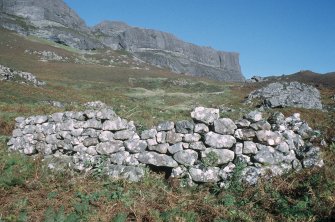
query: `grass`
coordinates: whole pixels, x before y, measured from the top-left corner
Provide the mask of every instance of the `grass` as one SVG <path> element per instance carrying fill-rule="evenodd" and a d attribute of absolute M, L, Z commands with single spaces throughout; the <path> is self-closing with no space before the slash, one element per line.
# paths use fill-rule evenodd
<path fill-rule="evenodd" d="M 148 128 L 163 120 L 176 120 L 189 119 L 189 113 L 195 106 L 228 107 L 236 111 L 221 113 L 221 116 L 237 119 L 245 112 L 255 108 L 241 104 L 244 98 L 255 86 L 217 82 L 177 75 L 152 67 L 148 70 L 133 70 L 126 66 L 121 66 L 112 68 L 97 64 L 82 65 L 73 63 L 39 62 L 36 57 L 24 54 L 25 49 L 53 51 L 60 55 L 73 58 L 78 56 L 78 52 L 55 47 L 48 42 L 32 41 L 0 29 L 0 63 L 13 68 L 34 73 L 38 78 L 47 82 L 47 86 L 39 88 L 7 82 L 0 82 L 0 221 L 169 221 L 270 221 L 332 221 L 335 217 L 335 159 L 334 144 L 329 142 L 334 135 L 334 112 L 324 112 L 299 109 L 290 109 L 278 110 L 288 115 L 299 111 L 312 127 L 321 131 L 321 135 L 330 145 L 322 148 L 326 166 L 321 169 L 307 170 L 266 181 L 262 181 L 253 188 L 239 182 L 239 169 L 233 176 L 231 188 L 227 190 L 219 188 L 216 184 L 204 184 L 191 188 L 182 188 L 178 186 L 179 181 L 167 181 L 163 173 L 148 173 L 141 183 L 132 183 L 125 181 L 113 181 L 99 174 L 82 175 L 66 170 L 62 172 L 50 172 L 40 157 L 32 158 L 7 151 L 6 142 L 14 127 L 14 119 L 18 116 L 26 116 L 51 113 L 69 110 L 81 110 L 84 102 L 100 100 L 113 107 L 119 115 L 130 120 L 135 120 L 139 130 Z M 44 100 L 55 100 L 71 104 L 62 109 L 43 104 Z M 335 105 L 328 97 L 334 92 L 328 89 L 323 92 L 325 102 L 330 106 Z M 215 165 L 215 156 L 208 159 L 208 165 Z M 97 59 L 102 54 L 96 54 Z M 122 52 L 115 52 L 122 56 Z"/>

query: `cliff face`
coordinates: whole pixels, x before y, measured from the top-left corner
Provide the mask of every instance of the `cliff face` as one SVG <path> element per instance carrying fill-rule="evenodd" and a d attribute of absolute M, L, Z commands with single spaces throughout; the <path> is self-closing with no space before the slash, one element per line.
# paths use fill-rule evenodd
<path fill-rule="evenodd" d="M 22 34 L 28 35 L 29 34 L 44 38 L 73 47 L 83 49 L 100 48 L 104 46 L 92 36 L 89 29 L 81 18 L 61 0 L 0 0 L 0 25 L 5 28 L 16 31 Z"/>
<path fill-rule="evenodd" d="M 166 67 L 177 73 L 183 73 L 196 76 L 207 77 L 214 79 L 228 81 L 242 81 L 244 80 L 239 63 L 239 54 L 237 53 L 218 51 L 208 47 L 202 47 L 180 40 L 171 34 L 155 30 L 127 26 L 125 23 L 104 21 L 104 22 L 96 26 L 92 29 L 95 34 L 100 36 L 100 38 L 104 44 L 115 49 L 123 49 L 133 53 L 145 61 L 160 67 Z"/>
<path fill-rule="evenodd" d="M 155 30 L 132 27 L 122 22 L 115 22 L 105 21 L 90 29 L 78 15 L 61 0 L 0 0 L 0 26 L 27 35 L 33 35 L 47 39 L 76 48 L 83 49 L 91 49 L 107 47 L 120 50 L 125 50 L 133 54 L 143 60 L 158 67 L 167 68 L 174 72 L 179 73 L 225 81 L 244 81 L 239 62 L 239 54 L 235 53 L 218 51 L 208 47 L 202 47 L 180 40 L 171 34 Z"/>

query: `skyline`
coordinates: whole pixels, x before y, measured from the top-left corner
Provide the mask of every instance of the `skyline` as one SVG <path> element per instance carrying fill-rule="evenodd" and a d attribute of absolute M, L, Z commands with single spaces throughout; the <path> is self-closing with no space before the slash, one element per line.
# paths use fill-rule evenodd
<path fill-rule="evenodd" d="M 335 6 L 335 1 L 329 0 L 297 0 L 293 1 L 285 0 L 280 1 L 272 0 L 259 0 L 255 1 L 239 0 L 230 1 L 226 0 L 214 0 L 210 1 L 198 0 L 171 0 L 167 3 L 162 1 L 148 0 L 135 1 L 131 0 L 118 1 L 114 0 L 101 0 L 93 2 L 89 0 L 64 0 L 90 27 L 104 20 L 122 21 L 130 25 L 168 32 L 185 41 L 203 46 L 209 46 L 218 50 L 238 52 L 240 56 L 240 64 L 244 75 L 247 79 L 254 75 L 266 76 L 273 75 L 291 74 L 303 70 L 310 70 L 320 73 L 335 72 L 335 17 L 333 13 Z"/>

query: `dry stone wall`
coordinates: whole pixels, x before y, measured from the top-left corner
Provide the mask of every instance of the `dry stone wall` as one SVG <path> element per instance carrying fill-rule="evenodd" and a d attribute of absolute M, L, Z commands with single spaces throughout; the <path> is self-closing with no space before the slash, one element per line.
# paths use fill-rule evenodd
<path fill-rule="evenodd" d="M 89 110 L 82 112 L 71 112 L 57 113 L 47 116 L 34 116 L 26 118 L 20 117 L 16 118 L 16 127 L 8 144 L 10 150 L 18 151 L 27 155 L 42 155 L 50 168 L 61 170 L 66 166 L 79 171 L 90 171 L 104 173 L 112 177 L 138 181 L 145 175 L 145 166 L 154 166 L 170 170 L 171 177 L 184 178 L 190 186 L 195 183 L 216 182 L 223 187 L 229 186 L 229 182 L 236 169 L 241 170 L 241 180 L 250 184 L 255 184 L 260 176 L 273 176 L 314 166 L 323 167 L 323 161 L 320 156 L 320 148 L 314 146 L 309 142 L 313 137 L 314 132 L 307 123 L 301 120 L 299 113 L 286 118 L 280 113 L 275 113 L 268 119 L 263 118 L 262 113 L 255 111 L 246 114 L 244 118 L 236 121 L 226 118 L 220 118 L 218 109 L 199 107 L 195 108 L 191 114 L 192 121 L 187 120 L 175 122 L 169 121 L 163 122 L 152 128 L 141 132 L 137 132 L 134 122 L 120 118 L 111 108 L 101 106 L 96 110 Z"/>

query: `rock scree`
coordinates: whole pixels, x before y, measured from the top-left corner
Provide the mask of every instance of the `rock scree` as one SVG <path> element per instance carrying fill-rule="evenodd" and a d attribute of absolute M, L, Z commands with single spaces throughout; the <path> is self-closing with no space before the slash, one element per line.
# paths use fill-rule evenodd
<path fill-rule="evenodd" d="M 0 65 L 0 81 L 8 81 L 17 82 L 23 84 L 29 84 L 33 85 L 37 87 L 46 85 L 47 84 L 43 81 L 37 80 L 36 76 L 35 76 L 32 74 L 27 72 L 17 71 L 2 65 Z"/>
<path fill-rule="evenodd" d="M 56 113 L 46 116 L 16 117 L 16 127 L 8 143 L 9 150 L 18 151 L 27 155 L 41 155 L 51 169 L 62 170 L 67 167 L 78 171 L 91 172 L 101 172 L 116 179 L 127 179 L 131 181 L 140 181 L 145 174 L 145 166 L 162 167 L 171 172 L 170 177 L 182 178 L 186 180 L 188 184 L 212 182 L 218 183 L 222 187 L 228 187 L 233 174 L 238 170 L 243 182 L 254 185 L 260 177 L 268 177 L 280 175 L 285 173 L 315 166 L 322 167 L 324 163 L 320 155 L 320 148 L 309 143 L 313 137 L 313 131 L 306 122 L 302 121 L 298 113 L 286 118 L 280 113 L 275 113 L 268 119 L 263 118 L 262 113 L 255 111 L 246 114 L 245 118 L 236 121 L 226 118 L 219 118 L 219 109 L 196 107 L 192 113 L 193 121 L 180 121 L 176 123 L 170 121 L 162 122 L 157 126 L 138 133 L 133 121 L 129 121 L 120 117 L 109 106 L 102 106 L 100 102 L 86 104 L 93 108 L 82 112 L 69 112 Z"/>
<path fill-rule="evenodd" d="M 263 107 L 275 108 L 280 107 L 294 107 L 310 109 L 322 109 L 321 99 L 319 90 L 312 86 L 305 84 L 297 82 L 284 82 L 280 83 L 276 82 L 270 84 L 263 88 L 254 91 L 250 93 L 247 99 L 247 102 L 251 102 L 254 99 L 261 99 Z"/>

